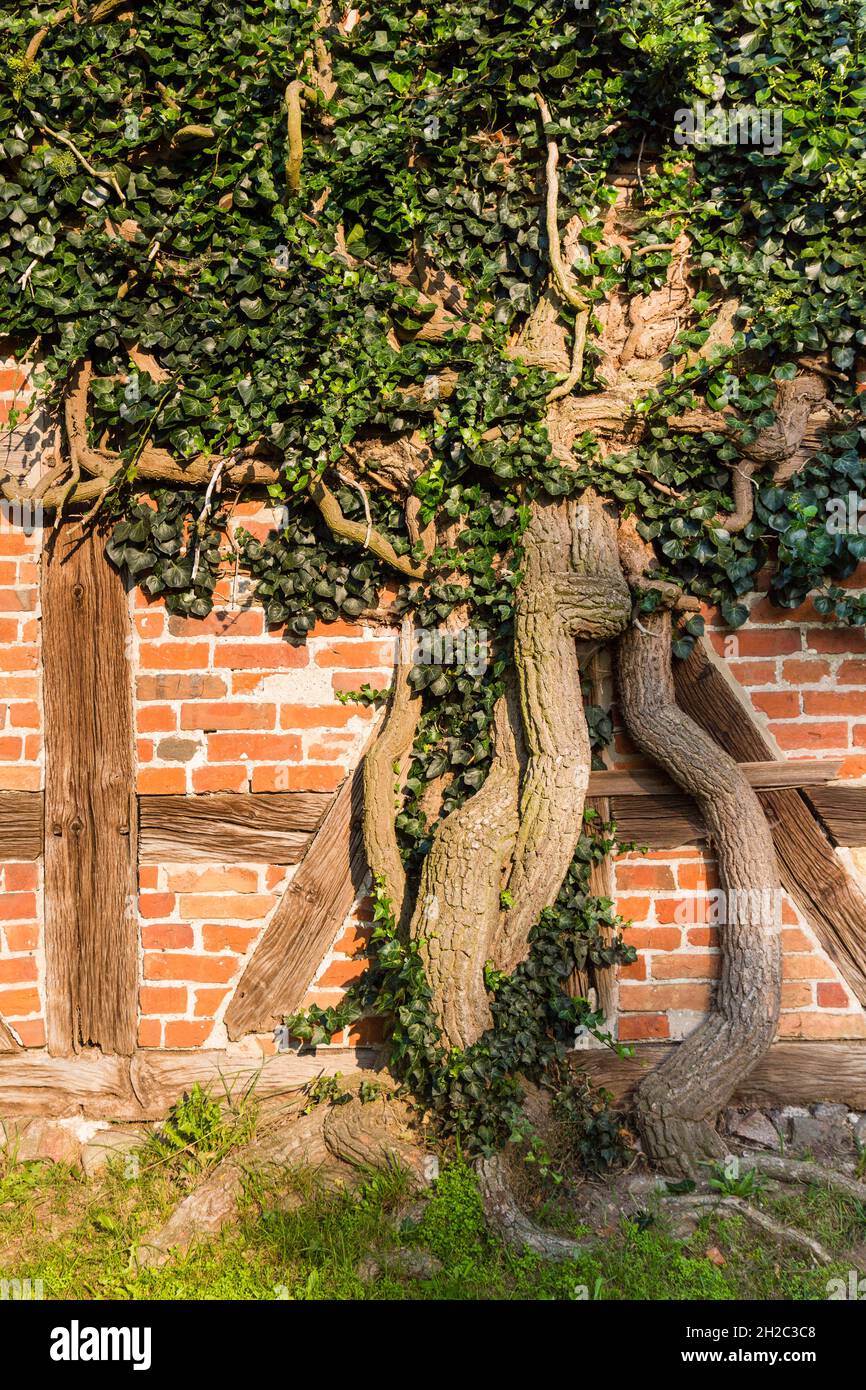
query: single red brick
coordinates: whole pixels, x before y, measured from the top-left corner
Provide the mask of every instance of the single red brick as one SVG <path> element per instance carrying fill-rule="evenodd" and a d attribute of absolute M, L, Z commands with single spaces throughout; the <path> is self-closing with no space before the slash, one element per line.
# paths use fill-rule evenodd
<path fill-rule="evenodd" d="M 5 989 L 0 992 L 0 1016 L 10 1019 L 38 1014 L 40 1010 L 40 1003 L 38 990 L 31 988 Z"/>
<path fill-rule="evenodd" d="M 185 987 L 179 986 L 158 987 L 142 985 L 140 991 L 140 1009 L 143 1015 L 160 1015 L 183 1014 L 187 1012 L 187 991 Z"/>
<path fill-rule="evenodd" d="M 7 921 L 21 920 L 34 917 L 36 913 L 36 897 L 34 892 L 6 892 L 0 896 L 0 919 Z"/>
<path fill-rule="evenodd" d="M 0 957 L 0 985 L 23 984 L 36 981 L 38 977 L 36 960 L 31 956 Z"/>
<path fill-rule="evenodd" d="M 335 791 L 345 777 L 345 771 L 336 765 L 314 765 L 278 766 L 254 766 L 252 773 L 252 788 L 253 792 L 264 791 L 289 791 L 302 790 Z"/>
<path fill-rule="evenodd" d="M 667 1016 L 661 1013 L 638 1015 L 634 1017 L 621 1017 L 618 1022 L 617 1034 L 620 1041 L 625 1042 L 667 1039 L 669 1035 L 669 1026 Z"/>
<path fill-rule="evenodd" d="M 295 734 L 268 733 L 213 733 L 208 736 L 208 759 L 213 762 L 233 762 L 244 759 L 256 761 L 300 760 L 302 756 L 302 745 L 300 737 Z"/>
<path fill-rule="evenodd" d="M 363 685 L 368 685 L 375 690 L 387 690 L 390 686 L 393 674 L 391 671 L 374 670 L 365 672 L 353 671 L 346 671 L 336 672 L 332 675 L 331 683 L 335 693 L 344 694 L 359 691 Z M 369 707 L 353 704 L 349 707 L 356 712 L 361 712 Z"/>
<path fill-rule="evenodd" d="M 301 668 L 309 665 L 309 653 L 306 647 L 293 645 L 283 640 L 275 640 L 271 642 L 218 642 L 215 647 L 214 664 L 215 668 L 228 668 L 232 670 L 261 670 L 266 671 Z"/>
<path fill-rule="evenodd" d="M 650 897 L 626 896 L 617 894 L 615 901 L 615 907 L 618 914 L 630 922 L 641 922 L 648 918 L 650 911 L 651 901 Z"/>
<path fill-rule="evenodd" d="M 230 991 L 225 989 L 213 988 L 204 988 L 195 991 L 195 1005 L 194 1012 L 196 1016 L 201 1017 L 214 1018 L 218 1009 Z"/>
<path fill-rule="evenodd" d="M 845 723 L 835 722 L 807 722 L 799 721 L 795 723 L 771 723 L 770 729 L 781 748 L 792 750 L 841 749 L 848 745 L 848 727 Z"/>
<path fill-rule="evenodd" d="M 165 1048 L 193 1048 L 202 1046 L 207 1039 L 213 1027 L 212 1018 L 203 1020 L 172 1020 L 165 1023 Z"/>
<path fill-rule="evenodd" d="M 801 650 L 800 629 L 788 629 L 772 630 L 747 628 L 737 630 L 730 638 L 725 637 L 719 649 L 726 655 L 725 643 L 732 640 L 735 644 L 733 655 L 737 657 L 762 657 L 792 654 Z"/>
<path fill-rule="evenodd" d="M 360 979 L 366 968 L 366 963 L 362 962 L 346 960 L 332 961 L 317 982 L 318 987 L 325 989 L 332 988 L 344 988 Z"/>
<path fill-rule="evenodd" d="M 866 650 L 866 633 L 862 627 L 825 628 L 811 628 L 806 631 L 806 647 L 811 650 L 828 653 L 840 653 L 844 654 Z"/>
<path fill-rule="evenodd" d="M 192 791 L 201 793 L 223 791 L 242 792 L 247 790 L 249 779 L 249 767 L 245 764 L 234 765 L 220 764 L 212 767 L 206 766 L 192 770 Z"/>
<path fill-rule="evenodd" d="M 863 1038 L 866 1034 L 866 1021 L 862 1014 L 834 1014 L 816 1010 L 799 1013 L 783 1014 L 780 1020 L 779 1037 L 824 1039 L 841 1038 Z"/>
<path fill-rule="evenodd" d="M 40 1019 L 16 1021 L 15 1030 L 24 1048 L 40 1048 L 45 1046 L 47 1040 L 44 1020 Z"/>
<path fill-rule="evenodd" d="M 776 678 L 776 670 L 774 661 L 763 661 L 731 660 L 730 668 L 737 679 L 741 684 L 752 687 L 772 684 Z"/>
<path fill-rule="evenodd" d="M 274 729 L 276 722 L 276 705 L 256 702 L 222 702 L 218 703 L 184 703 L 181 709 L 181 729 L 202 729 L 210 731 L 225 730 L 261 730 Z"/>
<path fill-rule="evenodd" d="M 705 1012 L 709 1009 L 712 996 L 710 984 L 698 983 L 671 984 L 623 984 L 620 988 L 620 1006 L 623 1012 L 651 1012 L 677 1010 Z"/>
<path fill-rule="evenodd" d="M 861 685 L 866 686 L 866 660 L 852 660 L 841 662 L 836 673 L 836 683 L 840 685 Z"/>
<path fill-rule="evenodd" d="M 186 792 L 186 780 L 184 768 L 166 768 L 146 767 L 139 769 L 137 777 L 137 790 L 140 795 L 176 794 Z"/>
<path fill-rule="evenodd" d="M 3 871 L 5 886 L 8 891 L 22 891 L 35 890 L 38 882 L 38 872 L 36 863 L 8 863 Z"/>
<path fill-rule="evenodd" d="M 616 870 L 617 889 L 634 890 L 651 890 L 660 891 L 671 890 L 675 887 L 673 874 L 670 867 L 656 864 L 631 862 L 618 864 Z"/>
<path fill-rule="evenodd" d="M 261 636 L 264 631 L 264 611 L 260 608 L 251 608 L 225 611 L 215 609 L 203 619 L 187 619 L 177 616 L 170 616 L 168 624 L 169 633 L 174 637 L 196 638 L 206 634 L 227 635 L 235 637 Z"/>
<path fill-rule="evenodd" d="M 640 955 L 637 960 L 629 964 L 621 966 L 619 972 L 619 977 L 621 980 L 642 981 L 647 978 L 647 969 L 645 956 Z M 635 944 L 631 942 L 628 944 Z"/>
<path fill-rule="evenodd" d="M 837 1009 L 846 1009 L 849 1005 L 849 996 L 841 984 L 834 982 L 819 982 L 817 986 L 817 1003 L 820 1008 Z"/>
<path fill-rule="evenodd" d="M 376 667 L 389 664 L 394 660 L 394 642 L 355 641 L 353 642 L 336 642 L 320 649 L 316 655 L 316 664 L 323 667 L 342 667 L 355 670 Z"/>
<path fill-rule="evenodd" d="M 259 875 L 255 869 L 235 866 L 211 866 L 207 867 L 175 869 L 169 866 L 166 871 L 168 885 L 172 892 L 193 893 L 256 893 L 259 883 Z"/>
<path fill-rule="evenodd" d="M 220 984 L 230 982 L 238 966 L 236 959 L 231 956 L 198 955 L 186 953 L 145 954 L 144 959 L 144 979 L 151 980 L 185 981 Z"/>
<path fill-rule="evenodd" d="M 208 673 L 199 673 L 190 675 L 172 674 L 139 676 L 136 683 L 137 698 L 144 702 L 150 701 L 193 700 L 216 700 L 226 696 L 227 688 L 223 679 Z"/>
<path fill-rule="evenodd" d="M 170 705 L 149 705 L 138 707 L 136 714 L 136 725 L 138 733 L 173 732 L 177 726 L 177 716 L 175 711 Z"/>
<path fill-rule="evenodd" d="M 800 698 L 797 692 L 778 691 L 776 692 L 758 692 L 751 695 L 752 703 L 760 710 L 773 719 L 793 719 L 798 717 L 800 713 Z"/>
<path fill-rule="evenodd" d="M 258 928 L 246 928 L 234 925 L 206 923 L 203 928 L 203 945 L 205 950 L 216 952 L 230 951 L 240 954 L 245 954 L 258 935 Z"/>
<path fill-rule="evenodd" d="M 677 949 L 681 942 L 681 932 L 678 928 L 672 927 L 657 928 L 651 927 L 629 927 L 624 930 L 623 935 L 627 944 L 633 946 L 637 949 L 650 949 L 668 951 Z"/>
<path fill-rule="evenodd" d="M 809 983 L 788 981 L 782 984 L 781 995 L 781 1007 L 787 1010 L 809 1008 L 813 1003 L 813 992 L 812 987 Z"/>
<path fill-rule="evenodd" d="M 162 1043 L 162 1022 L 155 1018 L 144 1018 L 139 1021 L 138 1034 L 138 1045 L 143 1048 L 159 1048 Z"/>
<path fill-rule="evenodd" d="M 141 641 L 139 645 L 139 666 L 144 670 L 170 671 L 189 670 L 195 671 L 208 666 L 210 654 L 209 643 L 203 642 Z"/>
<path fill-rule="evenodd" d="M 783 663 L 782 671 L 784 679 L 795 685 L 806 685 L 817 684 L 831 674 L 829 662 L 823 660 L 800 658 L 792 658 Z M 866 663 L 864 663 L 864 673 L 866 673 Z"/>
<path fill-rule="evenodd" d="M 13 953 L 34 950 L 39 946 L 39 925 L 35 922 L 26 924 L 4 925 L 0 939 L 5 939 L 7 949 Z"/>
<path fill-rule="evenodd" d="M 676 952 L 654 955 L 652 962 L 652 979 L 665 980 L 700 979 L 704 980 L 717 978 L 720 967 L 720 956 L 699 952 Z"/>
<path fill-rule="evenodd" d="M 866 712 L 866 697 L 863 692 L 844 692 L 836 690 L 817 692 L 803 692 L 803 708 L 806 715 L 830 716 L 835 717 L 848 715 L 861 716 Z"/>
<path fill-rule="evenodd" d="M 194 943 L 194 934 L 191 926 L 185 923 L 158 923 L 143 926 L 141 934 L 142 944 L 145 949 L 183 949 L 192 947 Z"/>
<path fill-rule="evenodd" d="M 274 905 L 273 896 L 267 895 L 245 893 L 240 895 L 182 894 L 180 898 L 180 910 L 183 917 L 199 918 L 236 919 L 243 921 L 260 921 L 270 912 Z"/>
<path fill-rule="evenodd" d="M 175 909 L 176 899 L 172 893 L 139 893 L 139 914 L 142 918 L 154 919 L 170 915 Z"/>

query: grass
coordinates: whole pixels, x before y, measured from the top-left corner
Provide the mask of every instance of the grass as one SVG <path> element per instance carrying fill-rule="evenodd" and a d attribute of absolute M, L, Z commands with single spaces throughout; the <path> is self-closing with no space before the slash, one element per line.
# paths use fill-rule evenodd
<path fill-rule="evenodd" d="M 737 1216 L 708 1215 L 685 1240 L 676 1236 L 664 1207 L 652 1200 L 645 1211 L 606 1229 L 601 1245 L 575 1261 L 553 1264 L 505 1248 L 487 1229 L 473 1170 L 457 1156 L 445 1162 L 429 1201 L 419 1203 L 406 1174 L 396 1169 L 374 1173 L 356 1192 L 323 1192 L 308 1173 L 288 1172 L 250 1179 L 239 1223 L 158 1269 L 137 1270 L 136 1250 L 210 1166 L 251 1134 L 257 1116 L 248 1096 L 228 1107 L 194 1090 L 132 1161 L 121 1155 L 90 1179 L 66 1164 L 17 1160 L 13 1145 L 0 1152 L 0 1279 L 41 1280 L 45 1299 L 292 1300 L 636 1300 L 825 1299 L 830 1278 L 845 1280 L 866 1247 L 866 1213 L 860 1205 L 816 1190 L 769 1185 L 750 1198 L 777 1218 L 814 1236 L 838 1257 L 832 1268 L 818 1268 L 807 1256 L 764 1239 Z M 559 1225 L 574 1235 L 587 1234 L 579 1213 L 548 1205 Z"/>
<path fill-rule="evenodd" d="M 846 1277 L 851 1264 L 841 1253 L 864 1233 L 863 1215 L 822 1194 L 793 1192 L 766 1204 L 840 1252 L 839 1266 L 820 1270 L 795 1253 L 761 1242 L 739 1218 L 707 1218 L 685 1243 L 673 1235 L 662 1214 L 619 1224 L 594 1255 L 556 1265 L 506 1250 L 486 1229 L 474 1175 L 459 1159 L 445 1165 L 431 1200 L 416 1219 L 402 1215 L 411 1199 L 406 1176 L 398 1171 L 374 1174 L 357 1194 L 321 1193 L 302 1174 L 286 1180 L 302 1189 L 303 1201 L 293 1210 L 280 1205 L 287 1186 L 255 1186 L 238 1226 L 158 1270 L 136 1271 L 132 1261 L 138 1241 L 167 1214 L 183 1189 L 175 1173 L 154 1167 L 129 1180 L 120 1162 L 89 1181 L 63 1164 L 10 1164 L 0 1184 L 0 1278 L 41 1279 L 46 1299 L 408 1300 L 733 1299 L 822 1299 L 829 1277 Z"/>

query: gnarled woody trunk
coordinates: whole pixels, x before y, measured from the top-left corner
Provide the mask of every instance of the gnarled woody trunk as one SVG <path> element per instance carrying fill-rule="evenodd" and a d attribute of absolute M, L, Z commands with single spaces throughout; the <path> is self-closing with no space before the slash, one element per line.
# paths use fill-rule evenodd
<path fill-rule="evenodd" d="M 572 859 L 580 834 L 590 766 L 590 743 L 582 706 L 576 638 L 609 638 L 622 630 L 630 610 L 629 593 L 618 561 L 614 523 L 594 493 L 587 492 L 579 502 L 536 502 L 524 538 L 524 577 L 518 594 L 515 630 L 515 662 L 520 706 L 510 691 L 499 700 L 495 716 L 495 751 L 491 769 L 480 791 L 441 823 L 424 866 L 411 931 L 420 942 L 437 1010 L 451 1045 L 464 1047 L 476 1040 L 491 1021 L 483 977 L 484 962 L 490 958 L 498 968 L 509 972 L 527 955 L 529 933 L 544 907 L 554 900 Z M 502 910 L 501 890 L 507 887 L 514 905 Z"/>
<path fill-rule="evenodd" d="M 620 639 L 618 653 L 619 693 L 624 720 L 635 745 L 663 767 L 698 803 L 714 844 L 727 912 L 721 929 L 721 973 L 713 1011 L 664 1064 L 645 1078 L 637 1091 L 636 1117 L 647 1152 L 668 1171 L 695 1177 L 699 1161 L 722 1158 L 727 1150 L 711 1121 L 773 1041 L 781 1001 L 781 951 L 778 918 L 780 886 L 771 834 L 760 802 L 733 760 L 676 705 L 671 667 L 671 613 L 659 611 L 643 619 L 645 631 L 633 624 Z"/>

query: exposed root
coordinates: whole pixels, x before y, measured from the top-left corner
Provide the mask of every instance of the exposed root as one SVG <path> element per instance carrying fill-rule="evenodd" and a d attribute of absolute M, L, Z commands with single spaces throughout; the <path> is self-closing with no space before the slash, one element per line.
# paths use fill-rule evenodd
<path fill-rule="evenodd" d="M 593 1247 L 596 1241 L 581 1242 L 549 1232 L 535 1224 L 519 1207 L 511 1191 L 507 1178 L 506 1165 L 501 1156 L 497 1155 L 479 1161 L 477 1168 L 478 1183 L 487 1221 L 507 1245 L 519 1251 L 528 1250 L 546 1259 L 562 1261 L 577 1258 Z"/>
<path fill-rule="evenodd" d="M 808 1252 L 821 1264 L 828 1265 L 833 1262 L 833 1255 L 815 1239 L 796 1229 L 777 1221 L 739 1197 L 719 1195 L 692 1195 L 665 1199 L 665 1205 L 674 1206 L 681 1214 L 703 1216 L 709 1212 L 728 1211 L 735 1213 L 754 1226 L 785 1244 Z"/>
<path fill-rule="evenodd" d="M 757 1171 L 780 1181 L 820 1188 L 846 1198 L 866 1204 L 866 1184 L 833 1169 L 802 1161 L 787 1159 L 775 1155 L 759 1153 L 750 1150 L 745 1156 L 748 1161 Z"/>

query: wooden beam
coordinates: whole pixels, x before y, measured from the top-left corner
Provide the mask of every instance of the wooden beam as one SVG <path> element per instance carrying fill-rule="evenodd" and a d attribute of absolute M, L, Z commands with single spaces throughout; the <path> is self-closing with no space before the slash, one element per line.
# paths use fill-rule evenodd
<path fill-rule="evenodd" d="M 317 968 L 333 942 L 362 885 L 367 872 L 362 833 L 362 760 L 355 772 L 345 780 L 334 799 L 297 872 L 286 889 L 272 919 L 239 982 L 224 1018 L 230 1039 L 236 1040 L 247 1033 L 270 1031 L 289 1013 L 298 1009 Z"/>
<path fill-rule="evenodd" d="M 174 1103 L 197 1082 L 218 1097 L 252 1088 L 260 1098 L 275 1097 L 305 1084 L 318 1076 L 378 1070 L 386 1061 L 381 1049 L 326 1048 L 310 1052 L 292 1052 L 267 1058 L 214 1050 L 171 1052 L 141 1050 L 131 1058 L 86 1051 L 69 1058 L 56 1058 L 41 1050 L 0 1054 L 0 1116 L 73 1117 L 122 1121 L 141 1121 L 162 1119 Z M 732 1103 L 773 1106 L 835 1101 L 859 1110 L 866 1109 L 866 1040 L 843 1042 L 776 1042 L 733 1097 Z M 633 1057 L 622 1059 L 605 1047 L 569 1053 L 570 1064 L 620 1100 L 627 1099 L 642 1076 L 669 1055 L 674 1045 L 638 1044 Z"/>
<path fill-rule="evenodd" d="M 138 926 L 135 908 L 137 840 L 133 708 L 128 643 L 131 629 L 127 596 L 121 578 L 105 557 L 103 541 L 77 524 L 66 523 L 50 545 L 42 564 L 42 615 L 44 720 L 46 760 L 45 821 L 45 926 L 47 1027 L 50 1052 L 62 1055 L 96 1044 L 107 1053 L 131 1054 L 136 1045 L 138 960 Z"/>
<path fill-rule="evenodd" d="M 259 862 L 290 865 L 301 860 L 311 834 L 317 830 L 331 802 L 331 792 L 288 792 L 197 795 L 155 795 L 139 797 L 140 861 L 144 863 L 167 863 L 217 859 L 221 862 Z"/>
<path fill-rule="evenodd" d="M 835 842 L 840 845 L 853 848 L 866 846 L 866 785 L 848 784 L 842 782 L 823 786 L 810 788 L 808 798 Z"/>
<path fill-rule="evenodd" d="M 759 791 L 770 824 L 776 849 L 782 886 L 792 894 L 824 947 L 861 1003 L 866 1005 L 866 897 L 845 870 L 817 819 L 806 792 L 790 789 Z M 704 643 L 698 641 L 687 660 L 673 663 L 677 699 L 682 708 L 738 761 L 766 760 L 776 756 L 776 751 L 759 726 L 742 690 L 709 653 Z"/>
<path fill-rule="evenodd" d="M 866 1109 L 866 1041 L 853 1040 L 846 1042 L 775 1042 L 752 1072 L 741 1084 L 730 1103 L 736 1105 L 782 1106 L 827 1102 L 843 1103 L 856 1110 Z M 611 1092 L 616 1101 L 629 1101 L 641 1077 L 665 1060 L 678 1044 L 642 1044 L 636 1046 L 632 1057 L 620 1058 L 608 1048 L 582 1050 L 568 1055 L 574 1069 L 586 1073 L 593 1083 Z"/>
<path fill-rule="evenodd" d="M 378 1069 L 382 1064 L 381 1049 L 330 1049 L 304 1053 L 292 1052 L 266 1058 L 213 1050 L 164 1051 L 142 1050 L 131 1058 L 86 1051 L 69 1058 L 53 1057 L 42 1051 L 23 1051 L 15 1055 L 0 1053 L 0 1116 L 82 1117 L 93 1119 L 140 1121 L 162 1119 L 174 1103 L 196 1083 L 211 1089 L 217 1099 L 253 1087 L 258 1097 L 276 1096 L 312 1081 L 316 1076 Z"/>
<path fill-rule="evenodd" d="M 775 759 L 741 763 L 741 771 L 751 786 L 757 788 L 796 787 L 810 787 L 831 782 L 838 776 L 841 760 Z M 680 793 L 677 784 L 663 772 L 653 769 L 594 771 L 589 776 L 588 796 L 662 796 Z"/>
<path fill-rule="evenodd" d="M 39 792 L 0 791 L 0 862 L 32 862 L 41 858 L 43 847 L 43 794 Z"/>
<path fill-rule="evenodd" d="M 1 1017 L 0 1019 L 0 1053 L 5 1052 L 17 1052 L 21 1050 L 20 1045 L 17 1040 Z"/>

